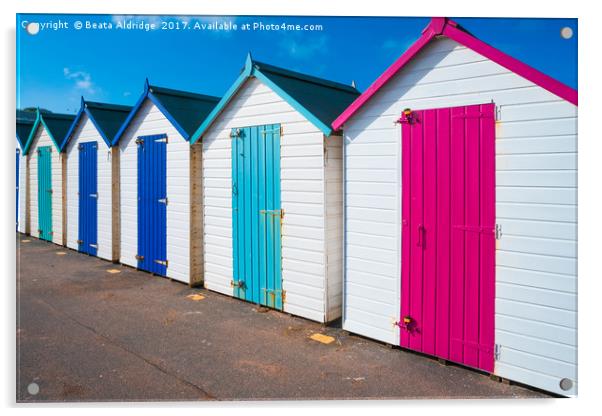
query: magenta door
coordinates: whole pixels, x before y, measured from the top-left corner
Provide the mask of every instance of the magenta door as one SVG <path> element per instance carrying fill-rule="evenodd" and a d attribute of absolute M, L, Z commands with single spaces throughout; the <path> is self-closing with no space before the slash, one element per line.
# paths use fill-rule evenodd
<path fill-rule="evenodd" d="M 402 287 L 400 331 L 400 346 L 491 372 L 494 368 L 495 228 L 495 124 L 493 104 L 415 111 L 402 116 Z"/>

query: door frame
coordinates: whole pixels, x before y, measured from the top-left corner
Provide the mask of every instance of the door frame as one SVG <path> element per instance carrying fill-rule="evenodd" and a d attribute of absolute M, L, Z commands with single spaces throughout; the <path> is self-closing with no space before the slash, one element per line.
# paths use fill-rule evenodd
<path fill-rule="evenodd" d="M 403 111 L 399 121 L 402 125 L 401 132 L 401 181 L 402 185 L 401 212 L 401 275 L 400 318 L 397 324 L 400 330 L 400 346 L 490 372 L 494 372 L 495 322 L 495 125 L 495 103 L 478 104 Z M 477 309 L 471 311 L 477 315 L 478 344 L 467 340 L 464 320 L 459 341 L 458 330 L 453 323 L 453 298 L 452 282 L 453 268 L 448 268 L 448 292 L 448 303 L 444 305 L 449 322 L 444 334 L 447 339 L 448 348 L 445 354 L 440 353 L 436 344 L 428 351 L 424 351 L 422 335 L 420 335 L 420 346 L 413 344 L 410 336 L 413 331 L 422 331 L 425 321 L 422 315 L 418 324 L 405 312 L 410 306 L 410 284 L 414 259 L 410 251 L 415 241 L 428 241 L 428 237 L 412 237 L 413 229 L 408 229 L 411 221 L 407 216 L 410 212 L 411 186 L 421 183 L 420 198 L 424 217 L 425 203 L 425 163 L 434 163 L 426 159 L 425 153 L 427 134 L 421 135 L 422 154 L 417 156 L 407 149 L 410 139 L 403 134 L 413 122 L 417 122 L 428 112 L 435 111 L 438 117 L 439 112 L 448 110 L 450 118 L 447 127 L 437 119 L 437 124 L 432 127 L 422 127 L 420 134 L 432 128 L 428 135 L 433 136 L 432 140 L 439 140 L 438 129 L 447 128 L 449 137 L 447 153 L 449 158 L 449 195 L 455 193 L 452 181 L 453 162 L 455 155 L 453 145 L 454 127 L 454 119 L 464 119 L 461 133 L 465 146 L 462 150 L 464 176 L 467 168 L 466 160 L 470 151 L 472 160 L 478 160 L 478 199 L 479 237 L 476 243 L 480 249 L 477 258 L 478 269 L 477 290 Z M 462 203 L 463 221 L 461 226 L 454 224 L 451 195 L 449 201 L 449 243 L 451 248 L 454 229 L 460 227 L 464 233 L 461 241 L 466 241 L 468 231 L 475 231 L 468 225 L 466 200 Z M 420 310 L 424 310 L 424 248 L 422 247 L 420 290 Z M 414 179 L 410 162 L 414 156 L 419 160 L 421 173 L 419 182 Z M 466 145 L 474 133 L 475 124 L 469 133 L 465 127 L 476 122 L 477 150 Z M 435 324 L 441 305 L 433 300 L 435 311 L 426 319 L 433 318 L 433 330 L 436 338 L 438 329 Z M 451 344 L 460 342 L 460 354 L 454 354 Z M 440 162 L 436 146 L 434 161 L 436 169 Z M 466 301 L 463 297 L 461 315 L 466 316 Z M 438 185 L 441 178 L 438 174 L 435 181 L 435 191 L 438 195 Z M 439 200 L 435 206 L 435 217 L 439 218 Z M 435 274 L 434 287 L 437 292 L 439 275 Z M 434 264 L 438 266 L 440 253 L 436 253 Z M 449 261 L 453 264 L 452 251 L 448 251 Z M 467 358 L 466 348 L 471 350 L 471 358 Z M 463 251 L 461 259 L 465 263 L 467 258 Z M 462 281 L 463 288 L 467 281 L 465 276 Z M 469 191 L 462 189 L 465 198 Z M 490 123 L 482 119 L 492 119 Z"/>

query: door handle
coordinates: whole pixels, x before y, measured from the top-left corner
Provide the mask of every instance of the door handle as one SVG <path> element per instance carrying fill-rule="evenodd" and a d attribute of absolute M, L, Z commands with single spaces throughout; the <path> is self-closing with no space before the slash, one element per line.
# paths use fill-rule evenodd
<path fill-rule="evenodd" d="M 423 224 L 419 224 L 417 228 L 418 234 L 417 243 L 415 244 L 419 247 L 423 247 L 424 243 L 424 240 L 425 228 Z"/>

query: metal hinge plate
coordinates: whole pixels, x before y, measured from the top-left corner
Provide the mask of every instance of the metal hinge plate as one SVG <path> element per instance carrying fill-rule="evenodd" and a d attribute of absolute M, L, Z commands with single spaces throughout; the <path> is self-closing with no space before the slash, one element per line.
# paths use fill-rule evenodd
<path fill-rule="evenodd" d="M 166 137 L 163 138 L 157 139 L 156 138 L 155 142 L 160 143 L 168 143 L 168 138 Z"/>
<path fill-rule="evenodd" d="M 495 344 L 494 347 L 494 359 L 495 361 L 499 361 L 501 354 L 501 345 L 499 344 Z"/>
<path fill-rule="evenodd" d="M 501 224 L 496 224 L 495 229 L 495 236 L 496 240 L 500 240 L 502 236 L 502 228 Z"/>
<path fill-rule="evenodd" d="M 135 259 L 139 261 L 143 261 L 144 260 L 144 256 L 140 255 L 135 255 Z"/>
<path fill-rule="evenodd" d="M 156 263 L 162 265 L 166 267 L 168 267 L 168 260 L 157 260 L 157 259 L 153 261 Z"/>

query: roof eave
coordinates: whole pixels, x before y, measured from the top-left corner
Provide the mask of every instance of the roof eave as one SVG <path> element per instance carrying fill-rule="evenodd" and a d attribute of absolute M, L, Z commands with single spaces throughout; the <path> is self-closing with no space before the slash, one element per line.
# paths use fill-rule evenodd
<path fill-rule="evenodd" d="M 386 70 L 375 81 L 365 92 L 361 95 L 340 115 L 335 120 L 332 124 L 333 130 L 338 130 L 382 87 L 396 74 L 423 48 L 436 36 L 443 35 L 467 47 L 541 87 L 573 104 L 578 106 L 578 91 L 510 56 L 464 31 L 459 28 L 456 22 L 444 17 L 434 17 L 425 28 L 419 38 Z"/>

